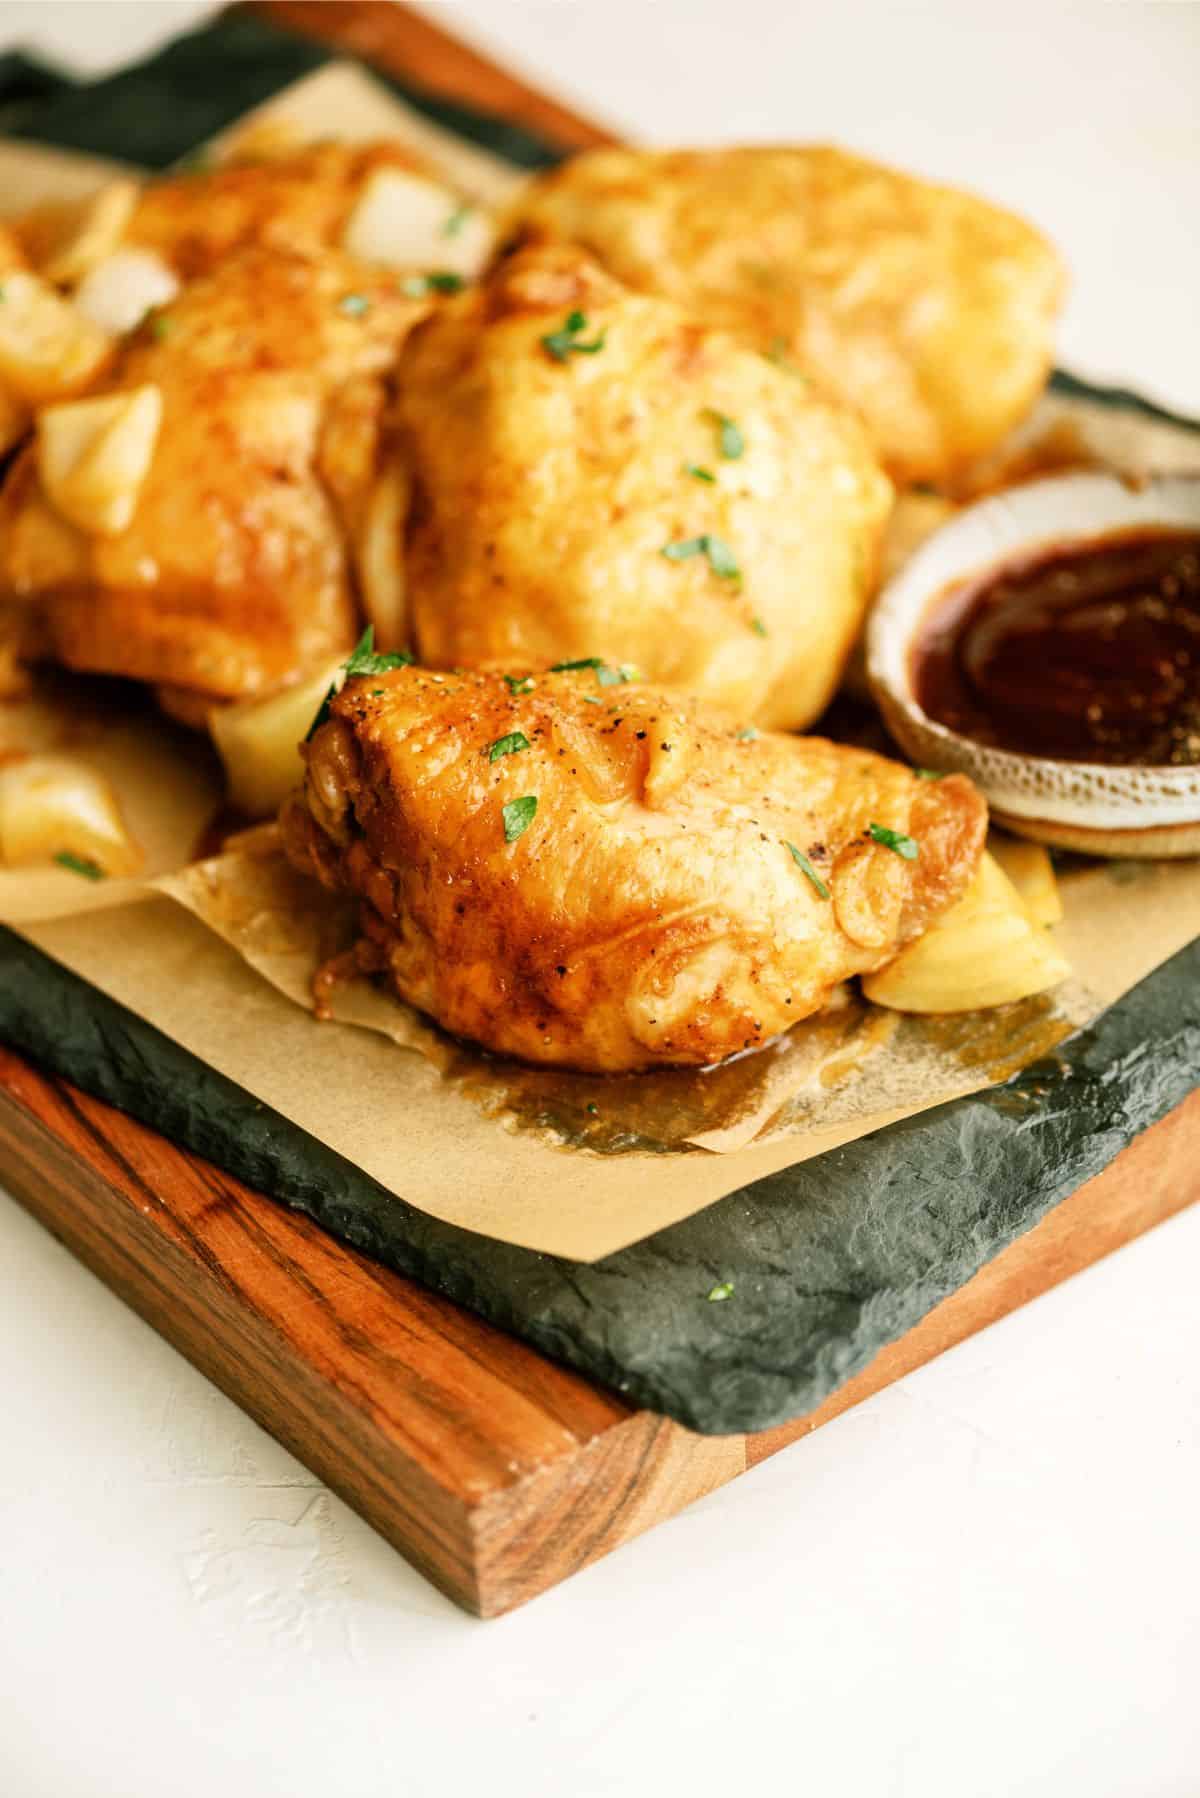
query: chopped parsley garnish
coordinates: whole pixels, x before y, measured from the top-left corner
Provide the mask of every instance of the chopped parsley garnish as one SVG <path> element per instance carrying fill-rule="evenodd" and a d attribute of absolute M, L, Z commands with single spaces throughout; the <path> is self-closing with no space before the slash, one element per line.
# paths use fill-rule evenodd
<path fill-rule="evenodd" d="M 597 706 L 603 703 L 601 699 L 595 695 L 584 695 L 584 703 L 588 703 Z"/>
<path fill-rule="evenodd" d="M 929 768 L 916 768 L 912 771 L 918 779 L 925 780 L 940 780 L 943 776 L 943 771 Z"/>
<path fill-rule="evenodd" d="M 693 478 L 708 484 L 714 484 L 717 478 L 710 469 L 700 465 L 685 462 L 683 466 L 684 472 Z"/>
<path fill-rule="evenodd" d="M 511 843 L 517 840 L 526 830 L 536 814 L 538 807 L 537 795 L 526 795 L 505 803 L 502 809 L 502 815 L 505 841 Z"/>
<path fill-rule="evenodd" d="M 368 625 L 344 667 L 347 679 L 369 674 L 376 675 L 411 665 L 414 659 L 410 651 L 374 652 L 374 625 Z"/>
<path fill-rule="evenodd" d="M 467 219 L 475 209 L 475 203 L 469 200 L 462 200 L 450 213 L 443 224 L 442 233 L 443 237 L 452 238 L 458 236 L 464 226 Z"/>
<path fill-rule="evenodd" d="M 713 408 L 706 408 L 703 415 L 717 426 L 720 452 L 723 458 L 730 460 L 740 459 L 744 452 L 744 439 L 739 427 L 732 419 Z"/>
<path fill-rule="evenodd" d="M 529 674 L 518 676 L 506 674 L 502 676 L 511 694 L 516 695 L 526 694 L 534 689 L 536 683 L 534 677 Z"/>
<path fill-rule="evenodd" d="M 631 664 L 624 664 L 614 667 L 595 655 L 561 662 L 551 666 L 550 673 L 594 670 L 599 686 L 611 687 L 637 678 L 638 672 Z"/>
<path fill-rule="evenodd" d="M 764 354 L 766 359 L 790 375 L 807 384 L 807 378 L 790 357 L 787 337 L 777 336 Z"/>
<path fill-rule="evenodd" d="M 594 1102 L 588 1102 L 586 1106 L 586 1110 L 588 1114 L 594 1116 L 599 1114 L 599 1106 Z"/>
<path fill-rule="evenodd" d="M 713 573 L 724 579 L 740 579 L 740 572 L 735 555 L 729 545 L 720 537 L 707 533 L 693 538 L 676 541 L 663 546 L 659 554 L 670 561 L 681 561 L 702 555 L 706 556 Z"/>
<path fill-rule="evenodd" d="M 740 742 L 745 742 L 757 740 L 759 733 L 755 727 L 751 726 L 738 732 L 737 739 Z"/>
<path fill-rule="evenodd" d="M 328 717 L 331 702 L 346 680 L 367 675 L 379 675 L 394 669 L 410 665 L 414 658 L 409 651 L 378 653 L 374 651 L 374 626 L 369 624 L 342 669 L 342 679 L 331 684 L 305 737 L 305 741 L 309 740 Z"/>
<path fill-rule="evenodd" d="M 809 858 L 792 842 L 785 840 L 785 845 L 795 863 L 810 882 L 820 898 L 827 900 L 830 898 L 830 889 L 817 873 Z"/>
<path fill-rule="evenodd" d="M 522 731 L 517 730 L 499 738 L 492 742 L 488 750 L 488 759 L 492 763 L 506 756 L 528 749 L 530 745 L 529 740 Z"/>
<path fill-rule="evenodd" d="M 606 337 L 606 330 L 601 330 L 598 335 L 589 342 L 581 341 L 581 335 L 588 327 L 586 313 L 574 309 L 568 314 L 563 326 L 559 330 L 540 337 L 540 342 L 550 356 L 558 362 L 566 363 L 572 354 L 595 354 L 603 348 Z"/>
<path fill-rule="evenodd" d="M 175 321 L 167 313 L 152 309 L 147 318 L 147 327 L 152 338 L 156 341 L 161 341 L 167 338 L 173 330 Z"/>
<path fill-rule="evenodd" d="M 740 579 L 740 570 L 735 556 L 729 545 L 720 537 L 709 534 L 706 540 L 706 549 L 710 566 L 713 572 L 721 578 Z"/>
<path fill-rule="evenodd" d="M 730 1299 L 734 1294 L 734 1285 L 732 1281 L 724 1281 L 713 1286 L 708 1292 L 706 1297 L 709 1302 L 720 1302 Z"/>
<path fill-rule="evenodd" d="M 762 618 L 756 615 L 751 619 L 751 627 L 757 635 L 764 638 L 769 634 L 765 623 Z"/>
<path fill-rule="evenodd" d="M 414 298 L 423 298 L 431 292 L 450 294 L 460 292 L 465 285 L 464 277 L 452 271 L 433 271 L 408 277 L 401 283 L 401 290 L 405 297 Z"/>
<path fill-rule="evenodd" d="M 338 310 L 345 316 L 355 318 L 361 317 L 368 312 L 371 303 L 367 295 L 358 292 L 351 292 L 342 296 L 338 302 Z"/>
<path fill-rule="evenodd" d="M 708 537 L 699 536 L 694 538 L 676 541 L 663 546 L 660 552 L 663 557 L 672 561 L 681 561 L 706 553 Z"/>
<path fill-rule="evenodd" d="M 892 850 L 904 860 L 913 861 L 917 859 L 919 852 L 919 845 L 912 837 L 884 826 L 872 822 L 867 825 L 867 834 L 876 842 Z"/>
<path fill-rule="evenodd" d="M 106 878 L 105 872 L 94 860 L 76 855 L 68 851 L 62 851 L 54 857 L 56 863 L 71 872 L 90 881 L 96 882 Z"/>

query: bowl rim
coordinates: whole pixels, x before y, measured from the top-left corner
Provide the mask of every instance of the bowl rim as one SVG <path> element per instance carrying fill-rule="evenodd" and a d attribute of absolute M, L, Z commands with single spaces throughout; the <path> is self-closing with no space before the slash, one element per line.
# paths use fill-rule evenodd
<path fill-rule="evenodd" d="M 1200 821 L 1200 765 L 1128 764 L 1068 760 L 994 748 L 938 722 L 927 714 L 912 692 L 910 650 L 916 629 L 937 596 L 966 580 L 978 578 L 1019 550 L 1091 542 L 1140 525 L 1200 528 L 1200 456 L 1196 472 L 1152 475 L 1136 482 L 1108 471 L 1077 471 L 1035 479 L 970 503 L 932 534 L 881 591 L 868 622 L 866 668 L 871 689 L 888 723 L 897 715 L 945 754 L 947 768 L 974 775 L 1000 808 L 1012 814 L 1107 830 L 1136 829 Z M 1085 799 L 1069 797 L 1063 786 L 1091 788 Z M 1094 514 L 1084 527 L 1077 522 L 1080 504 Z"/>

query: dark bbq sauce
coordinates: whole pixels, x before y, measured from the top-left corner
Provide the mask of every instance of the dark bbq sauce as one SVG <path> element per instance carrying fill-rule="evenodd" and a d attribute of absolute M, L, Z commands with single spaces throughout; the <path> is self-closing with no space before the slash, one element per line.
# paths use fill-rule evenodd
<path fill-rule="evenodd" d="M 1028 554 L 952 591 L 931 609 L 913 645 L 911 666 L 914 694 L 927 716 L 972 739 L 998 748 L 1056 759 L 1118 764 L 1191 765 L 1200 763 L 1200 533 L 1145 529 Z"/>

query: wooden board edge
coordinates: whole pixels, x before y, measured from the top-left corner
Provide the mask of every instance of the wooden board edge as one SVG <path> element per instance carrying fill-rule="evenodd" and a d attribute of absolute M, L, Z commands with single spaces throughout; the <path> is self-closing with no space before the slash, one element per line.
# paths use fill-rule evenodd
<path fill-rule="evenodd" d="M 662 1416 L 642 1410 L 584 1446 L 570 1460 L 489 1498 L 471 1513 L 482 1617 L 492 1617 L 510 1611 L 589 1565 L 747 1471 L 746 1436 L 701 1437 Z"/>
<path fill-rule="evenodd" d="M 480 1603 L 467 1508 L 397 1450 L 310 1368 L 284 1352 L 284 1344 L 259 1317 L 243 1309 L 215 1271 L 164 1238 L 147 1214 L 139 1218 L 118 1192 L 14 1098 L 0 1090 L 0 1146 L 4 1151 L 4 1176 L 12 1196 L 169 1343 L 366 1519 L 433 1583 L 467 1609 L 478 1611 Z M 109 1228 L 103 1212 L 115 1203 L 124 1206 L 124 1233 Z"/>

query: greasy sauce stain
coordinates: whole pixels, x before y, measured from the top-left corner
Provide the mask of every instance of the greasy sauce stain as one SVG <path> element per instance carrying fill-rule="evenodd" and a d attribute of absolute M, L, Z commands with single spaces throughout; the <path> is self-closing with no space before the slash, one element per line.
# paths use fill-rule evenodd
<path fill-rule="evenodd" d="M 999 1083 L 1051 1052 L 1075 1028 L 1058 1006 L 1053 994 L 1042 994 L 986 1011 L 940 1015 L 909 1020 L 927 1044 L 955 1061 L 960 1067 L 977 1071 L 988 1083 Z"/>
<path fill-rule="evenodd" d="M 758 1131 L 801 1131 L 902 1103 L 916 1107 L 930 1086 L 947 1093 L 1001 1082 L 1050 1053 L 1077 1026 L 1050 993 L 989 1010 L 934 1017 L 901 1015 L 870 1004 L 854 988 L 845 988 L 829 1011 L 805 1020 L 767 1046 L 706 1070 L 660 1070 L 620 1076 L 588 1075 L 531 1067 L 493 1056 L 436 1032 L 443 1052 L 436 1058 L 445 1078 L 485 1112 L 514 1131 L 554 1137 L 561 1145 L 604 1155 L 702 1152 L 695 1139 L 758 1117 Z M 894 1084 L 898 1065 L 923 1070 L 912 1091 Z M 871 1060 L 883 1049 L 890 1051 L 874 1071 Z"/>
<path fill-rule="evenodd" d="M 764 1124 L 770 1120 L 772 1091 L 779 1088 L 779 1104 L 794 1098 L 798 1087 L 815 1102 L 854 1079 L 870 1056 L 892 1037 L 896 1019 L 846 990 L 830 1010 L 806 1020 L 766 1046 L 707 1069 L 665 1069 L 621 1075 L 595 1075 L 529 1066 L 485 1053 L 466 1044 L 451 1044 L 442 1072 L 488 1115 L 503 1119 L 511 1129 L 552 1135 L 565 1145 L 604 1154 L 697 1152 L 694 1138 L 730 1128 L 765 1111 Z"/>
<path fill-rule="evenodd" d="M 1192 766 L 1200 762 L 1200 532 L 1141 530 L 1033 552 L 952 591 L 934 606 L 914 644 L 912 664 L 914 694 L 928 716 L 983 745 L 1056 759 L 1117 764 Z"/>

